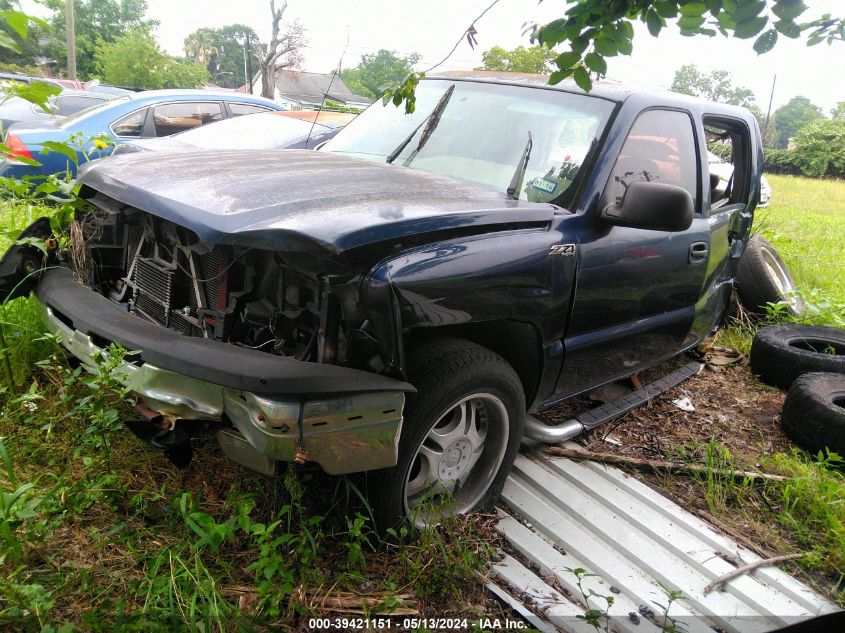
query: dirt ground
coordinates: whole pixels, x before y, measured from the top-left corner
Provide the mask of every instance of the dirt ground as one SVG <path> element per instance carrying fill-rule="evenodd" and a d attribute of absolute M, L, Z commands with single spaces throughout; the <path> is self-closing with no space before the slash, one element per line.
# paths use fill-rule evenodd
<path fill-rule="evenodd" d="M 701 373 L 614 422 L 602 426 L 577 441 L 591 451 L 643 458 L 676 459 L 680 449 L 717 440 L 729 449 L 734 457 L 747 466 L 753 466 L 761 455 L 790 449 L 793 445 L 780 429 L 780 411 L 785 397 L 782 392 L 765 385 L 751 375 L 744 361 L 728 367 L 706 367 Z M 579 410 L 598 404 L 601 394 L 591 394 L 592 398 L 586 397 L 545 412 L 538 417 L 550 423 L 563 421 Z M 684 411 L 672 401 L 687 398 L 696 411 Z M 672 370 L 671 366 L 664 366 L 663 371 Z M 646 382 L 651 378 L 645 375 L 642 380 Z M 660 368 L 652 373 L 660 374 Z"/>

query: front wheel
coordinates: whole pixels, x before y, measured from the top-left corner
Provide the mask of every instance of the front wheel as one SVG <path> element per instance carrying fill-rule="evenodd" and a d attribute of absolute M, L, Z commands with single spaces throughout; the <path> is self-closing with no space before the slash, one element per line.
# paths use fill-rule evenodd
<path fill-rule="evenodd" d="M 459 339 L 443 339 L 421 346 L 409 357 L 408 377 L 418 392 L 408 397 L 406 405 L 397 466 L 368 474 L 369 495 L 376 521 L 383 530 L 407 519 L 418 528 L 437 523 L 450 514 L 462 514 L 490 508 L 498 497 L 515 458 L 523 432 L 525 409 L 524 391 L 518 376 L 504 359 L 484 347 Z"/>

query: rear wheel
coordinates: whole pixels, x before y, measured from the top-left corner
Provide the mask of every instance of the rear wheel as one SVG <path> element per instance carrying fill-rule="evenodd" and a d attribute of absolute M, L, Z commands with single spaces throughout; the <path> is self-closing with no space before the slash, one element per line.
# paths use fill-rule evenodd
<path fill-rule="evenodd" d="M 739 263 L 736 276 L 737 290 L 742 305 L 750 311 L 759 314 L 765 314 L 767 304 L 785 302 L 791 314 L 798 315 L 803 311 L 803 305 L 800 298 L 796 293 L 796 284 L 787 266 L 771 243 L 760 235 L 756 234 L 751 237 Z"/>
<path fill-rule="evenodd" d="M 506 361 L 490 350 L 464 340 L 442 339 L 419 348 L 408 358 L 409 378 L 418 391 L 407 399 L 396 467 L 368 474 L 369 497 L 377 521 L 383 530 L 407 519 L 418 528 L 437 523 L 450 514 L 462 514 L 490 508 L 498 497 L 515 458 L 522 435 L 525 411 L 524 393 L 519 378 Z"/>

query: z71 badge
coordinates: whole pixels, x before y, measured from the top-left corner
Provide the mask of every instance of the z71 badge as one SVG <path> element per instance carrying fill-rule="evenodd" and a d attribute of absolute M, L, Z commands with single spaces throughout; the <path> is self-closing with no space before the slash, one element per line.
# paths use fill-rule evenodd
<path fill-rule="evenodd" d="M 575 244 L 560 244 L 551 246 L 549 254 L 552 255 L 567 256 L 571 256 L 575 254 L 576 246 Z"/>

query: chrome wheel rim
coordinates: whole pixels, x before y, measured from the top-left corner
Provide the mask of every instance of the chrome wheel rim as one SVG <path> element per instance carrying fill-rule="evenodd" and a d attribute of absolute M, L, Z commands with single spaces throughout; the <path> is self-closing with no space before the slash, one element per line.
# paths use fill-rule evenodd
<path fill-rule="evenodd" d="M 765 248 L 761 249 L 763 262 L 783 301 L 789 304 L 791 311 L 797 315 L 801 309 L 801 302 L 795 291 L 795 287 L 790 278 L 788 273 L 784 267 L 773 252 L 768 249 Z"/>
<path fill-rule="evenodd" d="M 489 393 L 476 393 L 462 399 L 449 407 L 437 419 L 416 449 L 404 479 L 404 502 L 406 514 L 420 528 L 439 521 L 447 513 L 459 514 L 471 511 L 482 499 L 492 483 L 503 461 L 508 442 L 509 420 L 507 410 L 501 399 Z"/>

